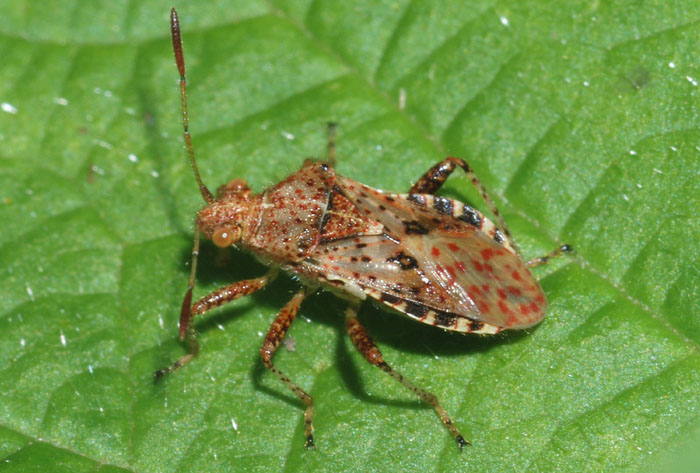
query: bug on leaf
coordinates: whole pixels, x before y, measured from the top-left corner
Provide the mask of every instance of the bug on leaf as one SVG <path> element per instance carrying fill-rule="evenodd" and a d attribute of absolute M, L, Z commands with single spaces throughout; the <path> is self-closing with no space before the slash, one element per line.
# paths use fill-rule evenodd
<path fill-rule="evenodd" d="M 364 358 L 396 380 L 433 408 L 461 448 L 468 444 L 434 394 L 420 388 L 391 367 L 357 317 L 360 302 L 368 298 L 423 323 L 454 332 L 494 334 L 506 329 L 523 329 L 537 324 L 545 315 L 546 301 L 542 288 L 527 268 L 544 263 L 550 258 L 571 249 L 567 244 L 544 257 L 523 262 L 503 218 L 468 164 L 462 159 L 449 157 L 428 170 L 405 194 L 385 193 L 340 175 L 327 163 L 307 160 L 300 170 L 259 194 L 254 194 L 242 179 L 235 179 L 218 189 L 216 199 L 202 182 L 195 159 L 188 126 L 185 70 L 178 17 L 174 8 L 171 12 L 171 31 L 176 64 L 179 71 L 185 145 L 194 173 L 206 206 L 197 214 L 189 286 L 182 305 L 179 332 L 180 340 L 187 340 L 189 352 L 173 364 L 155 373 L 157 379 L 182 367 L 197 355 L 199 347 L 191 318 L 261 289 L 276 277 L 280 269 L 297 277 L 304 285 L 280 311 L 269 330 L 261 348 L 262 361 L 305 405 L 305 445 L 313 446 L 313 400 L 271 361 L 298 311 L 303 300 L 318 289 L 329 289 L 348 301 L 345 317 L 347 333 Z M 273 268 L 262 277 L 231 283 L 192 303 L 201 232 L 218 247 L 239 246 Z M 494 215 L 497 225 L 476 210 L 460 202 L 434 195 L 454 170 L 461 167 Z M 328 162 L 335 161 L 333 126 L 329 126 Z"/>

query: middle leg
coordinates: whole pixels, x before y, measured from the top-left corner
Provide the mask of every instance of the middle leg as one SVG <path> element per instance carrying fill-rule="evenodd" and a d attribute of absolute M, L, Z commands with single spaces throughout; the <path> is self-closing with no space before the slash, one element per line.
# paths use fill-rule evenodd
<path fill-rule="evenodd" d="M 313 435 L 313 401 L 310 395 L 296 384 L 283 372 L 272 363 L 272 358 L 298 312 L 301 303 L 308 294 L 308 290 L 305 288 L 295 294 L 291 300 L 284 306 L 272 324 L 261 348 L 261 357 L 266 367 L 281 380 L 283 384 L 289 388 L 306 406 L 305 415 L 305 445 L 308 449 L 314 446 Z"/>
<path fill-rule="evenodd" d="M 336 148 L 335 135 L 336 123 L 332 122 L 327 122 L 327 143 L 326 162 L 335 168 L 336 162 Z"/>
<path fill-rule="evenodd" d="M 414 393 L 424 402 L 432 406 L 440 418 L 457 442 L 460 449 L 470 444 L 461 434 L 454 425 L 446 410 L 442 407 L 435 395 L 414 384 L 401 374 L 389 366 L 383 358 L 382 354 L 370 335 L 362 325 L 357 317 L 357 307 L 354 305 L 349 305 L 346 311 L 346 329 L 353 343 L 368 362 L 379 368 L 405 387 Z"/>
<path fill-rule="evenodd" d="M 329 165 L 333 168 L 336 166 L 336 146 L 335 135 L 336 123 L 332 122 L 327 122 L 327 144 L 326 153 L 324 158 L 306 158 L 302 166 L 306 166 L 313 163 L 325 163 Z"/>

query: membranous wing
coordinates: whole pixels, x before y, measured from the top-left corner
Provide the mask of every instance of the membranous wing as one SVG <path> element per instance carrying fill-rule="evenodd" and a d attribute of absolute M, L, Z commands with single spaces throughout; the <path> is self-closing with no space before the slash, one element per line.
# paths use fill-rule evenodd
<path fill-rule="evenodd" d="M 544 295 L 538 283 L 512 248 L 501 238 L 497 229 L 480 213 L 456 201 L 428 195 L 409 195 L 387 194 L 338 175 L 337 184 L 343 195 L 351 201 L 359 211 L 381 223 L 385 227 L 386 238 L 396 246 L 392 253 L 400 251 L 415 264 L 415 276 L 394 271 L 394 278 L 379 283 L 380 288 L 398 282 L 409 281 L 413 284 L 419 282 L 427 288 L 414 297 L 404 292 L 399 296 L 403 300 L 418 303 L 434 309 L 501 328 L 521 329 L 534 325 L 544 317 L 546 306 Z M 361 275 L 370 269 L 359 263 L 352 271 Z M 453 330 L 462 331 L 463 324 L 455 319 Z M 384 246 L 381 256 L 390 258 L 389 246 Z"/>
<path fill-rule="evenodd" d="M 421 322 L 450 330 L 465 332 L 493 333 L 499 331 L 465 315 L 464 311 L 444 289 L 429 279 L 419 266 L 418 261 L 392 238 L 385 234 L 356 236 L 327 242 L 318 246 L 312 255 L 303 262 L 305 272 L 315 274 L 329 286 L 362 299 L 369 296 Z"/>

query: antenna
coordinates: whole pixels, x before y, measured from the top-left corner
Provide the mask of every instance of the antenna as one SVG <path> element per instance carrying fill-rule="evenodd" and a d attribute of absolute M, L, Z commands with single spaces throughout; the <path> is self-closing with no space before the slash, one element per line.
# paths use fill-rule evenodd
<path fill-rule="evenodd" d="M 183 121 L 184 137 L 187 151 L 194 174 L 203 198 L 209 204 L 214 202 L 214 197 L 202 181 L 197 167 L 188 126 L 188 117 L 186 95 L 186 86 L 185 69 L 181 38 L 178 15 L 174 7 L 171 11 L 171 34 L 174 54 L 180 77 L 180 85 Z M 181 340 L 187 338 L 190 346 L 190 352 L 166 369 L 155 373 L 157 378 L 168 372 L 175 370 L 184 364 L 197 354 L 199 348 L 191 321 L 191 304 L 197 266 L 197 260 L 199 253 L 199 228 L 195 221 L 195 231 L 191 263 L 191 269 L 188 288 L 183 301 L 180 320 L 179 335 Z"/>
<path fill-rule="evenodd" d="M 180 76 L 180 81 L 179 79 L 181 98 L 184 135 L 186 148 L 197 183 L 204 200 L 208 203 L 213 203 L 215 199 L 211 193 L 201 180 L 200 174 L 196 163 L 189 128 L 189 124 L 187 106 L 185 68 L 179 21 L 175 8 L 171 8 L 171 34 L 174 54 L 176 63 Z"/>

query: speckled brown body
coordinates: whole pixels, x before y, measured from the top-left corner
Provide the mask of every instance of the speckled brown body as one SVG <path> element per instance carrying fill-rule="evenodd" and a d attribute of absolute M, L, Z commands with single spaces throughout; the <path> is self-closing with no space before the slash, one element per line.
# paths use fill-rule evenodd
<path fill-rule="evenodd" d="M 217 200 L 213 200 L 198 214 L 197 224 L 201 232 L 221 247 L 236 245 L 253 253 L 263 262 L 296 275 L 305 285 L 280 312 L 271 326 L 261 349 L 262 362 L 305 404 L 306 447 L 313 446 L 313 401 L 309 395 L 273 364 L 272 357 L 294 319 L 305 297 L 320 287 L 332 290 L 347 300 L 346 328 L 352 342 L 365 358 L 432 406 L 461 448 L 468 444 L 434 395 L 415 385 L 387 364 L 379 349 L 357 317 L 359 304 L 368 297 L 423 323 L 458 332 L 496 333 L 505 328 L 524 328 L 535 324 L 545 315 L 546 301 L 541 288 L 519 256 L 507 228 L 500 230 L 478 211 L 460 202 L 432 195 L 456 167 L 463 167 L 488 203 L 492 203 L 466 163 L 458 158 L 447 158 L 422 176 L 407 194 L 388 194 L 339 175 L 326 163 L 310 162 L 278 184 L 256 195 L 238 178 L 219 189 Z M 231 284 L 199 300 L 188 311 L 189 303 L 186 299 L 180 326 L 181 336 L 192 333 L 190 317 L 264 287 L 277 274 L 272 272 L 261 278 Z M 491 210 L 503 224 L 497 209 Z M 175 369 L 192 358 L 188 355 Z"/>
<path fill-rule="evenodd" d="M 329 288 L 350 298 L 363 300 L 368 296 L 424 323 L 459 332 L 495 333 L 504 328 L 524 328 L 538 322 L 545 314 L 546 301 L 538 284 L 509 242 L 495 226 L 479 212 L 459 202 L 426 194 L 387 194 L 336 174 L 328 164 L 312 162 L 276 185 L 255 196 L 239 179 L 219 191 L 219 198 L 199 212 L 197 222 L 202 232 L 210 239 L 223 228 L 239 237 L 232 243 L 250 251 L 266 263 L 276 265 L 301 278 L 308 286 Z"/>
<path fill-rule="evenodd" d="M 304 299 L 320 287 L 332 290 L 348 301 L 345 317 L 347 334 L 366 360 L 396 380 L 433 408 L 460 448 L 468 445 L 435 395 L 415 385 L 386 362 L 380 350 L 357 316 L 361 302 L 368 297 L 425 324 L 457 332 L 496 333 L 503 329 L 521 329 L 534 325 L 544 317 L 546 306 L 544 294 L 529 269 L 570 248 L 566 245 L 544 257 L 523 263 L 502 216 L 467 163 L 462 159 L 449 157 L 432 167 L 404 194 L 385 193 L 336 174 L 330 164 L 307 161 L 300 170 L 260 194 L 253 194 L 242 179 L 235 179 L 219 189 L 216 199 L 201 181 L 188 129 L 185 70 L 178 18 L 174 8 L 171 12 L 171 36 L 180 79 L 185 144 L 200 191 L 207 204 L 197 215 L 189 286 L 182 305 L 180 320 L 180 338 L 188 342 L 189 352 L 169 366 L 153 373 L 157 379 L 182 367 L 199 353 L 199 345 L 191 318 L 266 287 L 282 269 L 298 277 L 304 285 L 276 316 L 259 351 L 264 365 L 305 404 L 304 436 L 307 448 L 313 446 L 313 399 L 272 362 L 274 355 L 297 314 Z M 219 247 L 238 246 L 251 252 L 272 268 L 262 277 L 230 283 L 192 303 L 201 232 Z M 498 228 L 481 213 L 463 203 L 434 195 L 456 168 L 461 168 L 482 196 L 498 224 Z M 335 160 L 334 127 L 329 123 L 328 159 Z"/>

